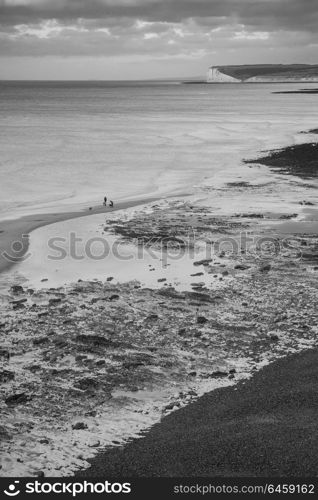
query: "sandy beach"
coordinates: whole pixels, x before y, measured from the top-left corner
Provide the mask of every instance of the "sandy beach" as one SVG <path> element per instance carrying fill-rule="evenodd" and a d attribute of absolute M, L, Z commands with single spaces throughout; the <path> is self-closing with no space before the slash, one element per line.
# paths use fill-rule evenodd
<path fill-rule="evenodd" d="M 188 476 L 292 474 L 313 472 L 314 459 L 309 467 L 303 458 L 310 435 L 314 436 L 314 381 L 300 397 L 306 379 L 312 375 L 317 343 L 317 275 L 318 271 L 317 145 L 313 118 L 303 130 L 286 112 L 286 128 L 275 138 L 279 125 L 265 127 L 260 116 L 256 140 L 248 140 L 253 126 L 254 109 L 250 109 L 245 131 L 232 118 L 225 136 L 231 139 L 229 149 L 219 124 L 215 127 L 217 147 L 211 174 L 201 167 L 191 173 L 191 186 L 183 191 L 183 163 L 173 173 L 170 186 L 166 172 L 159 174 L 161 188 L 166 182 L 168 191 L 116 203 L 114 208 L 84 204 L 64 212 L 38 213 L 0 222 L 1 257 L 0 332 L 3 340 L 1 348 L 0 390 L 2 401 L 0 434 L 2 450 L 0 476 L 56 477 L 78 475 Z M 93 242 L 113 251 L 102 258 L 91 253 Z M 59 241 L 58 259 L 47 252 L 50 240 Z M 208 138 L 202 130 L 194 139 L 196 152 Z M 74 254 L 70 242 L 74 235 L 79 241 L 80 255 Z M 189 141 L 186 134 L 175 139 L 181 150 Z M 309 409 L 297 416 L 298 398 Z M 292 450 L 296 450 L 298 468 L 293 467 Z M 295 368 L 303 375 L 296 380 Z M 286 456 L 277 452 L 284 447 Z"/>
<path fill-rule="evenodd" d="M 0 273 L 8 269 L 23 259 L 29 248 L 29 234 L 36 229 L 45 226 L 59 222 L 103 213 L 108 214 L 119 210 L 123 210 L 130 207 L 141 205 L 147 202 L 151 202 L 154 198 L 147 198 L 135 200 L 125 201 L 117 203 L 115 207 L 93 206 L 85 208 L 87 209 L 80 208 L 76 211 L 57 213 L 38 213 L 34 215 L 27 215 L 16 219 L 0 220 L 1 255 L 0 253 Z"/>

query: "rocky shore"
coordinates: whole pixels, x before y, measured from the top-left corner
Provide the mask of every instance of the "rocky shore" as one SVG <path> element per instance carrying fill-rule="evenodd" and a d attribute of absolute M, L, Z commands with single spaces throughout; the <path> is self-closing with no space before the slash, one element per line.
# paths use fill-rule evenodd
<path fill-rule="evenodd" d="M 110 477 L 212 477 L 240 477 L 315 478 L 317 473 L 317 456 L 318 442 L 316 418 L 317 412 L 317 382 L 318 352 L 316 348 L 274 362 L 256 374 L 253 378 L 234 387 L 218 389 L 207 394 L 194 403 L 164 418 L 160 424 L 154 426 L 143 439 L 133 441 L 123 449 L 111 449 L 96 457 L 92 462 L 91 468 L 76 474 L 81 477 L 100 477 L 106 474 Z"/>
<path fill-rule="evenodd" d="M 138 275 L 134 281 L 120 283 L 109 274 L 102 280 L 83 281 L 54 288 L 46 287 L 46 277 L 39 289 L 23 284 L 15 284 L 1 295 L 0 329 L 2 340 L 0 352 L 1 442 L 2 453 L 0 475 L 64 476 L 89 467 L 89 460 L 102 450 L 122 446 L 133 438 L 141 438 L 150 427 L 175 410 L 189 406 L 206 392 L 246 380 L 270 362 L 317 345 L 318 251 L 317 210 L 311 201 L 296 200 L 292 211 L 281 213 L 267 212 L 236 212 L 226 215 L 217 214 L 211 207 L 181 199 L 157 204 L 123 220 L 119 214 L 106 219 L 101 232 L 148 252 L 160 252 L 162 271 L 177 262 L 184 262 L 179 284 L 175 284 L 161 272 L 155 287 L 146 287 Z M 316 175 L 315 160 L 309 153 L 303 160 L 297 146 L 270 155 L 272 166 L 285 173 L 313 179 Z M 106 454 L 92 471 L 98 473 L 109 464 Z M 242 180 L 227 187 L 232 190 L 248 188 Z M 317 147 L 308 144 L 303 147 L 317 154 Z M 145 271 L 150 274 L 155 270 L 150 263 Z M 260 163 L 266 161 L 262 158 L 254 161 Z"/>
<path fill-rule="evenodd" d="M 2 475 L 66 475 L 88 466 L 87 459 L 106 446 L 117 446 L 159 420 L 166 414 L 188 404 L 206 391 L 246 378 L 272 360 L 315 345 L 317 332 L 317 271 L 318 239 L 313 235 L 300 235 L 291 246 L 284 245 L 285 237 L 271 227 L 273 221 L 263 214 L 235 214 L 230 217 L 214 217 L 208 209 L 185 204 L 173 204 L 165 210 L 155 209 L 139 218 L 135 216 L 122 225 L 114 220 L 104 228 L 130 240 L 143 240 L 151 250 L 163 243 L 189 251 L 198 241 L 211 244 L 211 238 L 225 237 L 221 248 L 206 259 L 196 260 L 195 255 L 189 272 L 195 281 L 191 290 L 178 291 L 163 279 L 156 289 L 145 288 L 138 281 L 118 284 L 109 276 L 103 281 L 79 282 L 73 285 L 52 289 L 35 290 L 15 284 L 8 293 L 1 296 L 0 329 L 4 340 L 1 349 L 1 396 L 3 403 L 1 411 Z M 245 233 L 244 246 L 233 253 L 232 239 L 241 235 Z M 191 226 L 198 238 L 189 240 L 187 231 Z M 276 216 L 276 223 L 291 218 L 292 214 Z M 273 240 L 279 247 L 279 251 L 271 251 Z M 205 284 L 212 277 L 213 283 Z M 262 242 L 262 251 L 257 246 Z"/>

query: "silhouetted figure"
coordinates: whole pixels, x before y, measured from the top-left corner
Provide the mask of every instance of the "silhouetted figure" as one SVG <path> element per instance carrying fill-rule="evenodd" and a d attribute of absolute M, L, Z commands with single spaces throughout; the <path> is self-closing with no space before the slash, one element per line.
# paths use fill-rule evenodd
<path fill-rule="evenodd" d="M 107 198 L 105 195 L 103 205 L 106 206 L 107 206 Z"/>
<path fill-rule="evenodd" d="M 110 207 L 114 207 L 112 206 L 114 205 L 112 200 L 110 200 L 109 205 Z"/>

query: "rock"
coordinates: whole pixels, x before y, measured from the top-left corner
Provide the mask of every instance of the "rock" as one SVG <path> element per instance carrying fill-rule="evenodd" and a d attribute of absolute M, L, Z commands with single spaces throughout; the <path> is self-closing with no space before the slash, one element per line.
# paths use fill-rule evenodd
<path fill-rule="evenodd" d="M 307 206 L 314 206 L 314 203 L 307 201 L 304 200 L 304 201 L 299 202 L 300 205 Z"/>
<path fill-rule="evenodd" d="M 104 366 L 106 363 L 107 362 L 103 359 L 99 360 L 97 360 L 95 364 L 97 365 L 95 366 Z"/>
<path fill-rule="evenodd" d="M 229 370 L 229 374 L 235 374 L 236 373 L 236 369 L 234 368 Z"/>
<path fill-rule="evenodd" d="M 243 264 L 238 264 L 234 266 L 234 269 L 237 270 L 245 270 L 250 269 L 250 266 Z"/>
<path fill-rule="evenodd" d="M 38 317 L 42 317 L 48 315 L 49 314 L 48 311 L 44 311 L 37 313 L 37 315 Z"/>
<path fill-rule="evenodd" d="M 120 345 L 119 344 L 107 338 L 97 335 L 91 335 L 81 334 L 76 336 L 76 341 L 82 343 L 94 346 L 110 347 L 110 346 L 114 347 L 118 347 Z"/>
<path fill-rule="evenodd" d="M 203 289 L 201 288 L 205 287 L 205 282 L 199 282 L 195 283 L 191 283 L 191 287 L 195 289 Z"/>
<path fill-rule="evenodd" d="M 145 319 L 149 321 L 155 320 L 159 320 L 157 319 L 159 318 L 157 314 L 151 314 Z"/>
<path fill-rule="evenodd" d="M 33 340 L 33 345 L 42 345 L 50 341 L 49 340 L 47 337 L 43 336 L 44 337 L 39 337 Z"/>
<path fill-rule="evenodd" d="M 202 293 L 197 291 L 193 291 L 191 292 L 185 292 L 186 297 L 190 299 L 190 300 L 194 300 L 202 302 L 206 302 L 213 303 L 217 301 L 215 300 L 220 300 L 221 297 L 217 296 L 210 296 L 210 295 L 206 293 Z"/>
<path fill-rule="evenodd" d="M 200 324 L 204 324 L 208 322 L 208 319 L 203 316 L 198 316 L 197 319 L 197 323 Z"/>
<path fill-rule="evenodd" d="M 200 272 L 196 273 L 189 275 L 192 277 L 196 277 L 204 275 L 204 273 L 203 272 Z"/>
<path fill-rule="evenodd" d="M 83 422 L 77 422 L 73 424 L 72 427 L 73 430 L 83 430 L 88 428 L 87 424 Z"/>
<path fill-rule="evenodd" d="M 41 282 L 46 282 L 49 280 L 47 278 L 43 278 L 42 280 L 41 278 Z"/>
<path fill-rule="evenodd" d="M 97 447 L 101 446 L 100 445 L 100 441 L 98 440 L 94 441 L 93 441 L 87 445 L 92 448 Z"/>
<path fill-rule="evenodd" d="M 191 373 L 190 371 L 188 375 L 191 377 L 196 377 L 197 376 L 197 372 L 195 371 L 191 371 Z"/>
<path fill-rule="evenodd" d="M 228 276 L 229 274 L 229 272 L 225 270 L 225 271 L 222 272 L 223 277 L 224 276 Z"/>
<path fill-rule="evenodd" d="M 186 329 L 184 328 L 180 328 L 177 333 L 178 333 L 179 336 L 184 336 L 186 333 Z"/>
<path fill-rule="evenodd" d="M 271 265 L 269 264 L 265 264 L 260 267 L 260 272 L 269 272 L 271 269 Z"/>
<path fill-rule="evenodd" d="M 4 349 L 0 349 L 0 358 L 4 358 L 8 360 L 10 359 L 10 352 L 8 350 Z"/>
<path fill-rule="evenodd" d="M 42 369 L 41 365 L 37 364 L 33 364 L 31 365 L 23 367 L 33 373 L 37 372 L 38 371 Z"/>
<path fill-rule="evenodd" d="M 38 470 L 40 471 L 37 471 L 33 474 L 37 477 L 45 477 L 45 475 L 44 471 Z"/>
<path fill-rule="evenodd" d="M 270 339 L 270 340 L 274 341 L 278 341 L 279 340 L 279 336 L 275 333 L 269 333 L 269 335 L 268 335 Z"/>
<path fill-rule="evenodd" d="M 3 441 L 12 439 L 12 436 L 7 430 L 4 426 L 0 425 L 0 442 Z"/>
<path fill-rule="evenodd" d="M 52 298 L 50 299 L 49 300 L 49 306 L 51 306 L 55 305 L 59 303 L 61 303 L 62 299 L 60 298 Z"/>
<path fill-rule="evenodd" d="M 57 335 L 53 340 L 54 343 L 56 347 L 63 348 L 68 346 L 68 343 L 62 335 Z"/>
<path fill-rule="evenodd" d="M 85 416 L 92 417 L 96 417 L 97 413 L 97 411 L 95 410 L 91 410 L 87 412 L 86 411 Z"/>
<path fill-rule="evenodd" d="M 10 289 L 10 290 L 13 294 L 17 294 L 24 293 L 24 288 L 22 286 L 18 285 L 13 285 Z"/>
<path fill-rule="evenodd" d="M 28 401 L 31 398 L 25 393 L 18 393 L 10 396 L 5 399 L 5 403 L 9 406 L 11 406 L 24 403 Z"/>
<path fill-rule="evenodd" d="M 105 301 L 109 299 L 106 297 L 95 297 L 91 299 L 91 303 L 94 304 L 100 301 Z"/>
<path fill-rule="evenodd" d="M 223 372 L 223 371 L 218 370 L 213 372 L 209 375 L 212 378 L 221 378 L 229 376 L 227 372 Z"/>
<path fill-rule="evenodd" d="M 119 295 L 118 294 L 114 294 L 110 296 L 109 299 L 110 301 L 117 300 L 119 299 Z"/>
<path fill-rule="evenodd" d="M 49 440 L 45 438 L 43 438 L 39 440 L 39 443 L 42 444 L 49 444 Z"/>
<path fill-rule="evenodd" d="M 202 259 L 204 260 L 196 261 L 192 264 L 195 266 L 199 266 L 201 265 L 205 266 L 212 262 L 212 259 Z"/>
<path fill-rule="evenodd" d="M 193 390 L 189 390 L 187 393 L 187 395 L 194 397 L 198 396 L 197 395 L 197 392 Z"/>
<path fill-rule="evenodd" d="M 156 281 L 160 282 L 165 282 L 168 280 L 165 278 L 161 278 Z"/>
<path fill-rule="evenodd" d="M 87 355 L 79 355 L 75 356 L 75 361 L 81 361 L 87 358 Z"/>
<path fill-rule="evenodd" d="M 139 390 L 138 386 L 132 386 L 128 388 L 131 390 L 129 391 L 134 392 L 138 392 Z"/>
<path fill-rule="evenodd" d="M 139 360 L 130 360 L 132 361 L 127 361 L 123 363 L 123 368 L 128 369 L 132 368 L 136 368 L 145 364 L 143 361 Z"/>
<path fill-rule="evenodd" d="M 0 383 L 5 383 L 9 381 L 14 379 L 15 377 L 15 376 L 14 372 L 7 370 L 1 370 L 0 373 Z"/>
<path fill-rule="evenodd" d="M 27 302 L 27 298 L 22 298 L 20 299 L 12 300 L 10 303 L 14 306 L 18 306 Z"/>
<path fill-rule="evenodd" d="M 183 300 L 186 298 L 184 293 L 176 291 L 173 287 L 168 287 L 170 288 L 162 289 L 162 288 L 157 291 L 158 295 L 162 295 L 162 296 L 170 298 Z"/>
<path fill-rule="evenodd" d="M 169 411 L 174 409 L 175 405 L 175 403 L 171 403 L 167 405 L 164 407 L 165 412 L 166 411 Z"/>
<path fill-rule="evenodd" d="M 86 377 L 79 380 L 78 380 L 74 383 L 74 387 L 86 391 L 84 390 L 92 389 L 96 388 L 98 386 L 98 382 L 97 379 L 95 379 L 88 377 Z"/>
<path fill-rule="evenodd" d="M 113 280 L 115 278 L 111 277 L 109 277 L 105 280 L 109 282 Z"/>
<path fill-rule="evenodd" d="M 297 214 L 294 213 L 294 214 L 283 215 L 279 217 L 279 219 L 286 220 L 290 219 L 295 218 L 299 215 Z"/>

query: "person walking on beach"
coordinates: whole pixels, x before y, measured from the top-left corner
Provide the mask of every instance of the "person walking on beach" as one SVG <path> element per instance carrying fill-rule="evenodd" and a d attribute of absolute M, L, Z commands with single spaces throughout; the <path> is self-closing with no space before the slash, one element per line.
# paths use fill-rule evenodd
<path fill-rule="evenodd" d="M 111 207 L 115 206 L 114 205 L 112 200 L 110 200 L 109 205 Z"/>
<path fill-rule="evenodd" d="M 103 205 L 106 206 L 107 206 L 107 198 L 108 197 L 104 196 L 104 200 Z"/>

